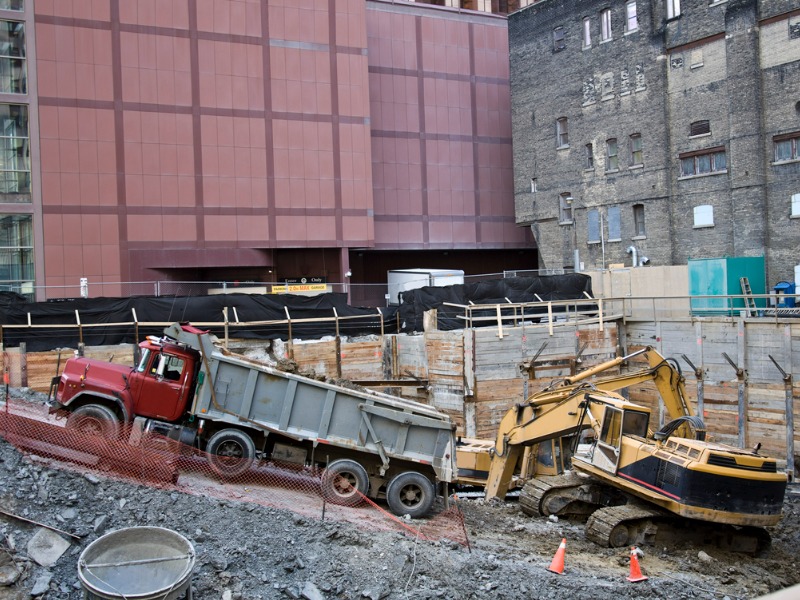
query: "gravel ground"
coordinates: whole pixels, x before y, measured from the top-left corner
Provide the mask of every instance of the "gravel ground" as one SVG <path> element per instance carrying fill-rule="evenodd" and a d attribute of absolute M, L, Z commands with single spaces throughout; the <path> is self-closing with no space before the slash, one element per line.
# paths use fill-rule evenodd
<path fill-rule="evenodd" d="M 638 598 L 738 600 L 752 598 L 800 583 L 798 572 L 800 490 L 793 487 L 787 495 L 784 520 L 772 531 L 772 549 L 758 558 L 685 543 L 641 549 L 640 566 L 649 580 L 630 584 L 628 551 L 600 548 L 583 537 L 583 523 L 526 518 L 515 502 L 486 503 L 482 500 L 461 500 L 457 503 L 463 513 L 470 547 L 447 540 L 429 542 L 413 535 L 426 521 L 410 521 L 408 533 L 378 530 L 328 518 L 324 521 L 286 509 L 268 507 L 239 500 L 199 496 L 121 482 L 96 473 L 67 469 L 57 461 L 21 453 L 6 441 L 0 439 L 0 510 L 15 516 L 0 514 L 0 600 L 37 597 L 55 600 L 84 598 L 77 567 L 80 553 L 101 535 L 122 528 L 147 525 L 170 528 L 189 538 L 197 554 L 192 583 L 194 599 L 407 599 L 539 599 L 604 600 Z M 52 566 L 38 564 L 35 536 L 55 534 L 38 523 L 62 530 L 58 537 L 69 545 Z M 558 575 L 546 570 L 563 537 L 567 540 L 564 574 Z"/>

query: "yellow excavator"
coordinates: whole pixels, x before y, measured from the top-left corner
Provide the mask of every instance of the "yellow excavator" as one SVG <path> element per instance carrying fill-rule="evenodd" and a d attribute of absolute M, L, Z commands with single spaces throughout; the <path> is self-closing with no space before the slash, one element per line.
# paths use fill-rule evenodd
<path fill-rule="evenodd" d="M 504 498 L 511 487 L 523 486 L 519 498 L 522 510 L 528 515 L 587 515 L 586 536 L 603 546 L 619 547 L 652 541 L 670 528 L 661 526 L 678 516 L 687 518 L 688 529 L 736 550 L 757 552 L 770 542 L 764 527 L 775 525 L 781 520 L 787 475 L 777 470 L 777 460 L 758 454 L 758 449 L 746 450 L 707 441 L 702 420 L 693 414 L 685 395 L 684 380 L 677 364 L 648 347 L 627 356 L 620 357 L 556 382 L 509 410 L 500 423 L 494 445 L 472 440 L 458 449 L 459 481 L 477 484 L 484 480 L 486 498 Z M 628 400 L 617 391 L 649 381 L 654 383 L 672 420 L 658 431 L 651 431 L 651 410 Z M 648 366 L 623 374 L 597 376 L 642 354 Z"/>

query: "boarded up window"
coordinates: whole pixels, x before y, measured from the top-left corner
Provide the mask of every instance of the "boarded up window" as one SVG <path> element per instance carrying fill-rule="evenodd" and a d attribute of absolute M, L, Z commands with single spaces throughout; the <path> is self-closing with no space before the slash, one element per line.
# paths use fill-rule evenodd
<path fill-rule="evenodd" d="M 707 120 L 702 120 L 691 123 L 690 128 L 690 136 L 695 136 L 707 134 L 711 133 L 710 128 L 710 122 Z"/>
<path fill-rule="evenodd" d="M 609 241 L 619 240 L 621 239 L 620 208 L 617 206 L 612 206 L 608 208 L 607 218 L 608 220 L 608 237 Z"/>
<path fill-rule="evenodd" d="M 600 219 L 599 210 L 595 208 L 587 210 L 587 242 L 601 242 L 600 223 Z"/>

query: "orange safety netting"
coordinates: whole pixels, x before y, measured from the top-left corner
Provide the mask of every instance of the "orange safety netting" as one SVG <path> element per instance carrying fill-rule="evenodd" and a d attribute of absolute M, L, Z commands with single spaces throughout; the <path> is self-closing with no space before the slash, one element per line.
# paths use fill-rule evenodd
<path fill-rule="evenodd" d="M 322 491 L 324 470 L 271 460 L 255 462 L 240 476 L 223 478 L 212 466 L 206 453 L 157 434 L 142 434 L 129 426 L 121 426 L 117 439 L 108 439 L 97 434 L 65 427 L 64 415 L 48 415 L 48 407 L 10 398 L 0 409 L 0 436 L 22 452 L 55 459 L 55 467 L 165 490 L 172 490 L 188 494 L 252 503 L 291 511 L 312 519 L 343 521 L 367 529 L 397 531 L 426 541 L 448 540 L 468 547 L 468 541 L 462 513 L 454 503 L 444 508 L 438 502 L 431 516 L 411 521 L 394 516 L 373 500 L 362 495 L 345 506 L 328 501 Z M 231 467 L 236 471 L 235 459 L 231 458 Z"/>

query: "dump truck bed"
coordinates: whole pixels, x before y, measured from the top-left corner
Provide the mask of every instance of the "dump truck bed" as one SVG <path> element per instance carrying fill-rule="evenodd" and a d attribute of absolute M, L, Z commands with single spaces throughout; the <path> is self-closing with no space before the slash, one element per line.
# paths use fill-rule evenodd
<path fill-rule="evenodd" d="M 273 368 L 265 364 L 228 353 L 212 343 L 208 335 L 171 330 L 171 336 L 200 350 L 203 356 L 192 412 L 199 417 L 253 426 L 298 440 L 338 446 L 379 455 L 384 463 L 396 459 L 431 465 L 439 481 L 452 482 L 456 475 L 454 426 L 447 415 L 423 404 L 383 394 L 323 382 Z"/>

